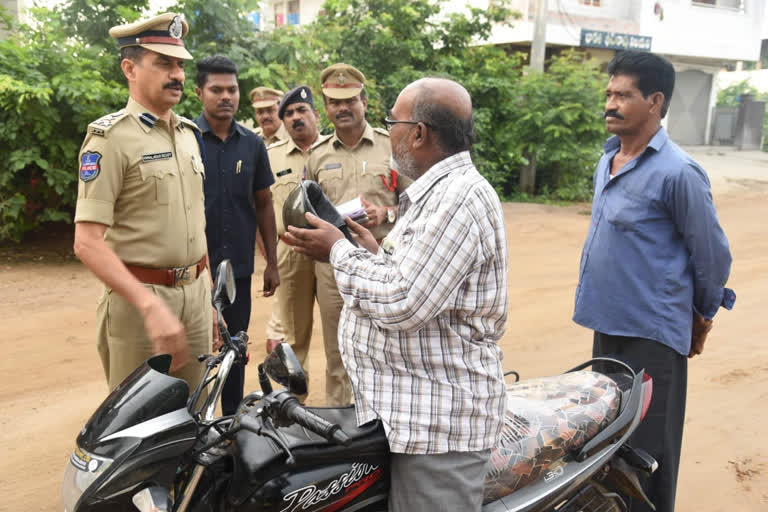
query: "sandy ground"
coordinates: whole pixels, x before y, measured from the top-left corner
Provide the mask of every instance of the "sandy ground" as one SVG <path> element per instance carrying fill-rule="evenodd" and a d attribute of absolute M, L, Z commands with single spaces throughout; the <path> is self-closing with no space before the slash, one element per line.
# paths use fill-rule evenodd
<path fill-rule="evenodd" d="M 762 427 L 768 424 L 768 317 L 765 306 L 768 290 L 768 153 L 737 153 L 729 149 L 700 147 L 689 149 L 709 170 L 721 222 L 730 240 L 735 261 L 729 285 L 739 294 L 735 310 L 720 312 L 703 355 L 691 361 L 687 414 L 678 500 L 679 511 L 768 511 L 768 455 Z M 108 392 L 93 341 L 96 300 L 101 286 L 82 265 L 63 256 L 71 242 L 63 239 L 59 250 L 34 252 L 35 258 L 20 258 L 17 250 L 0 250 L 0 351 L 0 373 L 7 378 L 0 387 L 0 511 L 58 511 L 60 477 L 79 429 Z M 504 367 L 517 370 L 525 378 L 559 373 L 590 357 L 591 333 L 570 321 L 580 251 L 589 221 L 588 204 L 563 207 L 526 204 L 505 204 L 510 260 L 510 323 L 502 344 L 505 354 Z M 319 325 L 315 326 L 310 366 L 312 377 L 310 403 L 322 404 L 324 362 Z M 251 322 L 252 358 L 261 358 L 265 324 L 272 304 L 254 292 L 254 309 Z M 252 364 L 246 383 L 247 390 L 257 389 L 256 371 Z"/>

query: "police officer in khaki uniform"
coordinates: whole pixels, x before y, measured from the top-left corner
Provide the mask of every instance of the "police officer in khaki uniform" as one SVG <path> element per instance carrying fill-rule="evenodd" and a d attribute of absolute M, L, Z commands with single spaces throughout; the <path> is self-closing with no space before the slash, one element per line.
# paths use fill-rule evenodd
<path fill-rule="evenodd" d="M 286 140 L 290 137 L 278 115 L 278 105 L 284 94 L 281 90 L 260 86 L 253 89 L 250 93 L 254 113 L 258 126 L 255 131 L 264 141 L 267 146 L 279 141 Z"/>
<path fill-rule="evenodd" d="M 267 147 L 277 142 L 288 140 L 290 137 L 278 115 L 278 104 L 285 94 L 281 90 L 260 86 L 251 90 L 250 95 L 258 127 L 254 130 L 264 141 Z M 274 299 L 271 316 L 266 327 L 266 344 L 268 352 L 287 337 L 280 316 L 278 300 Z M 257 234 L 257 242 L 262 256 L 266 254 L 260 230 Z M 276 213 L 282 207 L 275 204 Z"/>
<path fill-rule="evenodd" d="M 200 382 L 204 367 L 193 359 L 199 354 L 211 352 L 212 335 L 217 335 L 211 299 L 211 279 L 207 265 L 203 185 L 204 171 L 198 144 L 199 130 L 194 123 L 173 113 L 171 109 L 180 101 L 183 90 L 185 61 L 192 58 L 182 43 L 189 27 L 177 14 L 167 13 L 151 19 L 111 28 L 109 34 L 117 40 L 121 50 L 121 67 L 128 81 L 130 98 L 125 108 L 91 123 L 79 154 L 79 182 L 75 218 L 75 254 L 105 285 L 97 310 L 98 348 L 110 389 L 114 388 L 133 370 L 153 354 L 168 353 L 173 356 L 171 372 L 194 387 Z"/>
<path fill-rule="evenodd" d="M 318 182 L 335 205 L 361 197 L 369 220 L 365 225 L 378 240 L 382 239 L 394 226 L 399 195 L 412 181 L 390 169 L 391 148 L 388 131 L 378 128 L 372 128 L 365 118 L 368 103 L 365 91 L 365 77 L 360 71 L 350 65 L 338 63 L 323 70 L 320 77 L 326 112 L 335 129 L 332 136 L 317 143 L 312 149 L 306 167 L 306 178 Z M 315 273 L 317 280 L 317 294 L 322 322 L 327 364 L 326 373 L 326 405 L 342 405 L 351 402 L 351 387 L 340 357 L 337 334 L 339 318 L 343 303 L 336 286 L 332 267 L 326 263 L 315 263 Z"/>
<path fill-rule="evenodd" d="M 305 165 L 312 145 L 330 136 L 320 137 L 317 125 L 319 116 L 314 104 L 311 89 L 307 86 L 299 86 L 287 93 L 279 104 L 278 115 L 291 138 L 273 144 L 267 149 L 275 180 L 272 189 L 278 235 L 282 235 L 286 230 L 282 219 L 282 208 L 288 195 L 301 181 Z M 313 328 L 313 310 L 316 293 L 314 263 L 311 259 L 294 251 L 283 242 L 279 240 L 277 253 L 278 257 L 278 272 L 282 283 L 276 293 L 279 312 L 285 334 L 285 341 L 291 344 L 302 366 L 307 369 L 306 362 Z"/>

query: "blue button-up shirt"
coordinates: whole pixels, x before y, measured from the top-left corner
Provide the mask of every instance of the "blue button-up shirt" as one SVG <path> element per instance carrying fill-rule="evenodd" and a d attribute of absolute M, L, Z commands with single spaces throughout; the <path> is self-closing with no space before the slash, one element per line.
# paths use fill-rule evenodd
<path fill-rule="evenodd" d="M 731 256 L 727 239 L 718 221 L 706 172 L 669 138 L 664 128 L 660 128 L 643 153 L 628 163 L 611 179 L 611 163 L 621 144 L 617 136 L 608 139 L 594 177 L 594 194 L 591 222 L 582 254 L 573 321 L 604 334 L 648 338 L 664 344 L 687 356 L 690 349 L 693 310 L 706 318 L 712 318 L 720 306 L 730 309 L 735 299 L 734 291 L 724 288 L 730 271 Z"/>
<path fill-rule="evenodd" d="M 254 252 L 257 221 L 254 199 L 255 191 L 270 188 L 274 181 L 265 146 L 262 140 L 251 131 L 234 121 L 226 139 L 222 141 L 212 131 L 202 113 L 195 121 L 202 131 L 203 146 L 202 150 L 205 172 L 204 188 L 205 196 L 206 231 L 211 267 L 214 271 L 222 260 L 231 259 L 236 279 L 252 275 L 254 268 Z"/>

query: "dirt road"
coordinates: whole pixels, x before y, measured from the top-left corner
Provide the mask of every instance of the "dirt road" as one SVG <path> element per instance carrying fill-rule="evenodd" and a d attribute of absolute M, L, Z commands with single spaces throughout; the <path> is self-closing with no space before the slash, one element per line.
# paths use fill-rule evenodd
<path fill-rule="evenodd" d="M 718 314 L 704 354 L 690 362 L 687 414 L 678 500 L 678 511 L 768 511 L 768 453 L 762 428 L 768 423 L 768 315 L 766 309 L 768 295 L 768 160 L 732 163 L 742 156 L 701 149 L 698 155 L 711 174 L 720 218 L 731 244 L 734 260 L 730 284 L 738 294 L 735 310 Z M 80 264 L 44 250 L 40 261 L 19 262 L 10 251 L 0 252 L 0 351 L 0 374 L 6 379 L 0 387 L 0 511 L 58 511 L 59 480 L 79 429 L 106 394 L 107 389 L 93 341 L 95 309 L 100 285 Z M 505 369 L 517 369 L 524 378 L 558 373 L 590 357 L 591 333 L 570 321 L 580 251 L 589 221 L 588 205 L 562 207 L 505 203 L 510 259 L 510 323 L 503 343 Z M 251 324 L 252 358 L 261 358 L 265 323 L 270 310 L 270 300 L 255 296 Z M 312 380 L 309 402 L 320 405 L 324 365 L 319 324 L 314 331 L 310 368 Z M 253 366 L 245 382 L 248 390 L 258 388 Z M 754 172 L 738 174 L 751 165 Z"/>

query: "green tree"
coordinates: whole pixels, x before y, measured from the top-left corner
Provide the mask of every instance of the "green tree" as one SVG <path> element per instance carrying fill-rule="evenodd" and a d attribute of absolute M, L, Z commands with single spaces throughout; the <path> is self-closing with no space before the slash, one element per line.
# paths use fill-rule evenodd
<path fill-rule="evenodd" d="M 0 42 L 0 129 L 0 160 L 5 164 L 0 176 L 0 239 L 20 240 L 25 232 L 51 221 L 70 221 L 76 194 L 76 161 L 78 148 L 87 124 L 107 112 L 115 110 L 125 101 L 125 86 L 102 76 L 100 69 L 109 69 L 114 58 L 105 56 L 98 47 L 90 47 L 75 39 L 66 37 L 56 13 L 46 9 L 35 9 L 32 14 L 37 23 L 33 26 L 23 28 Z"/>

